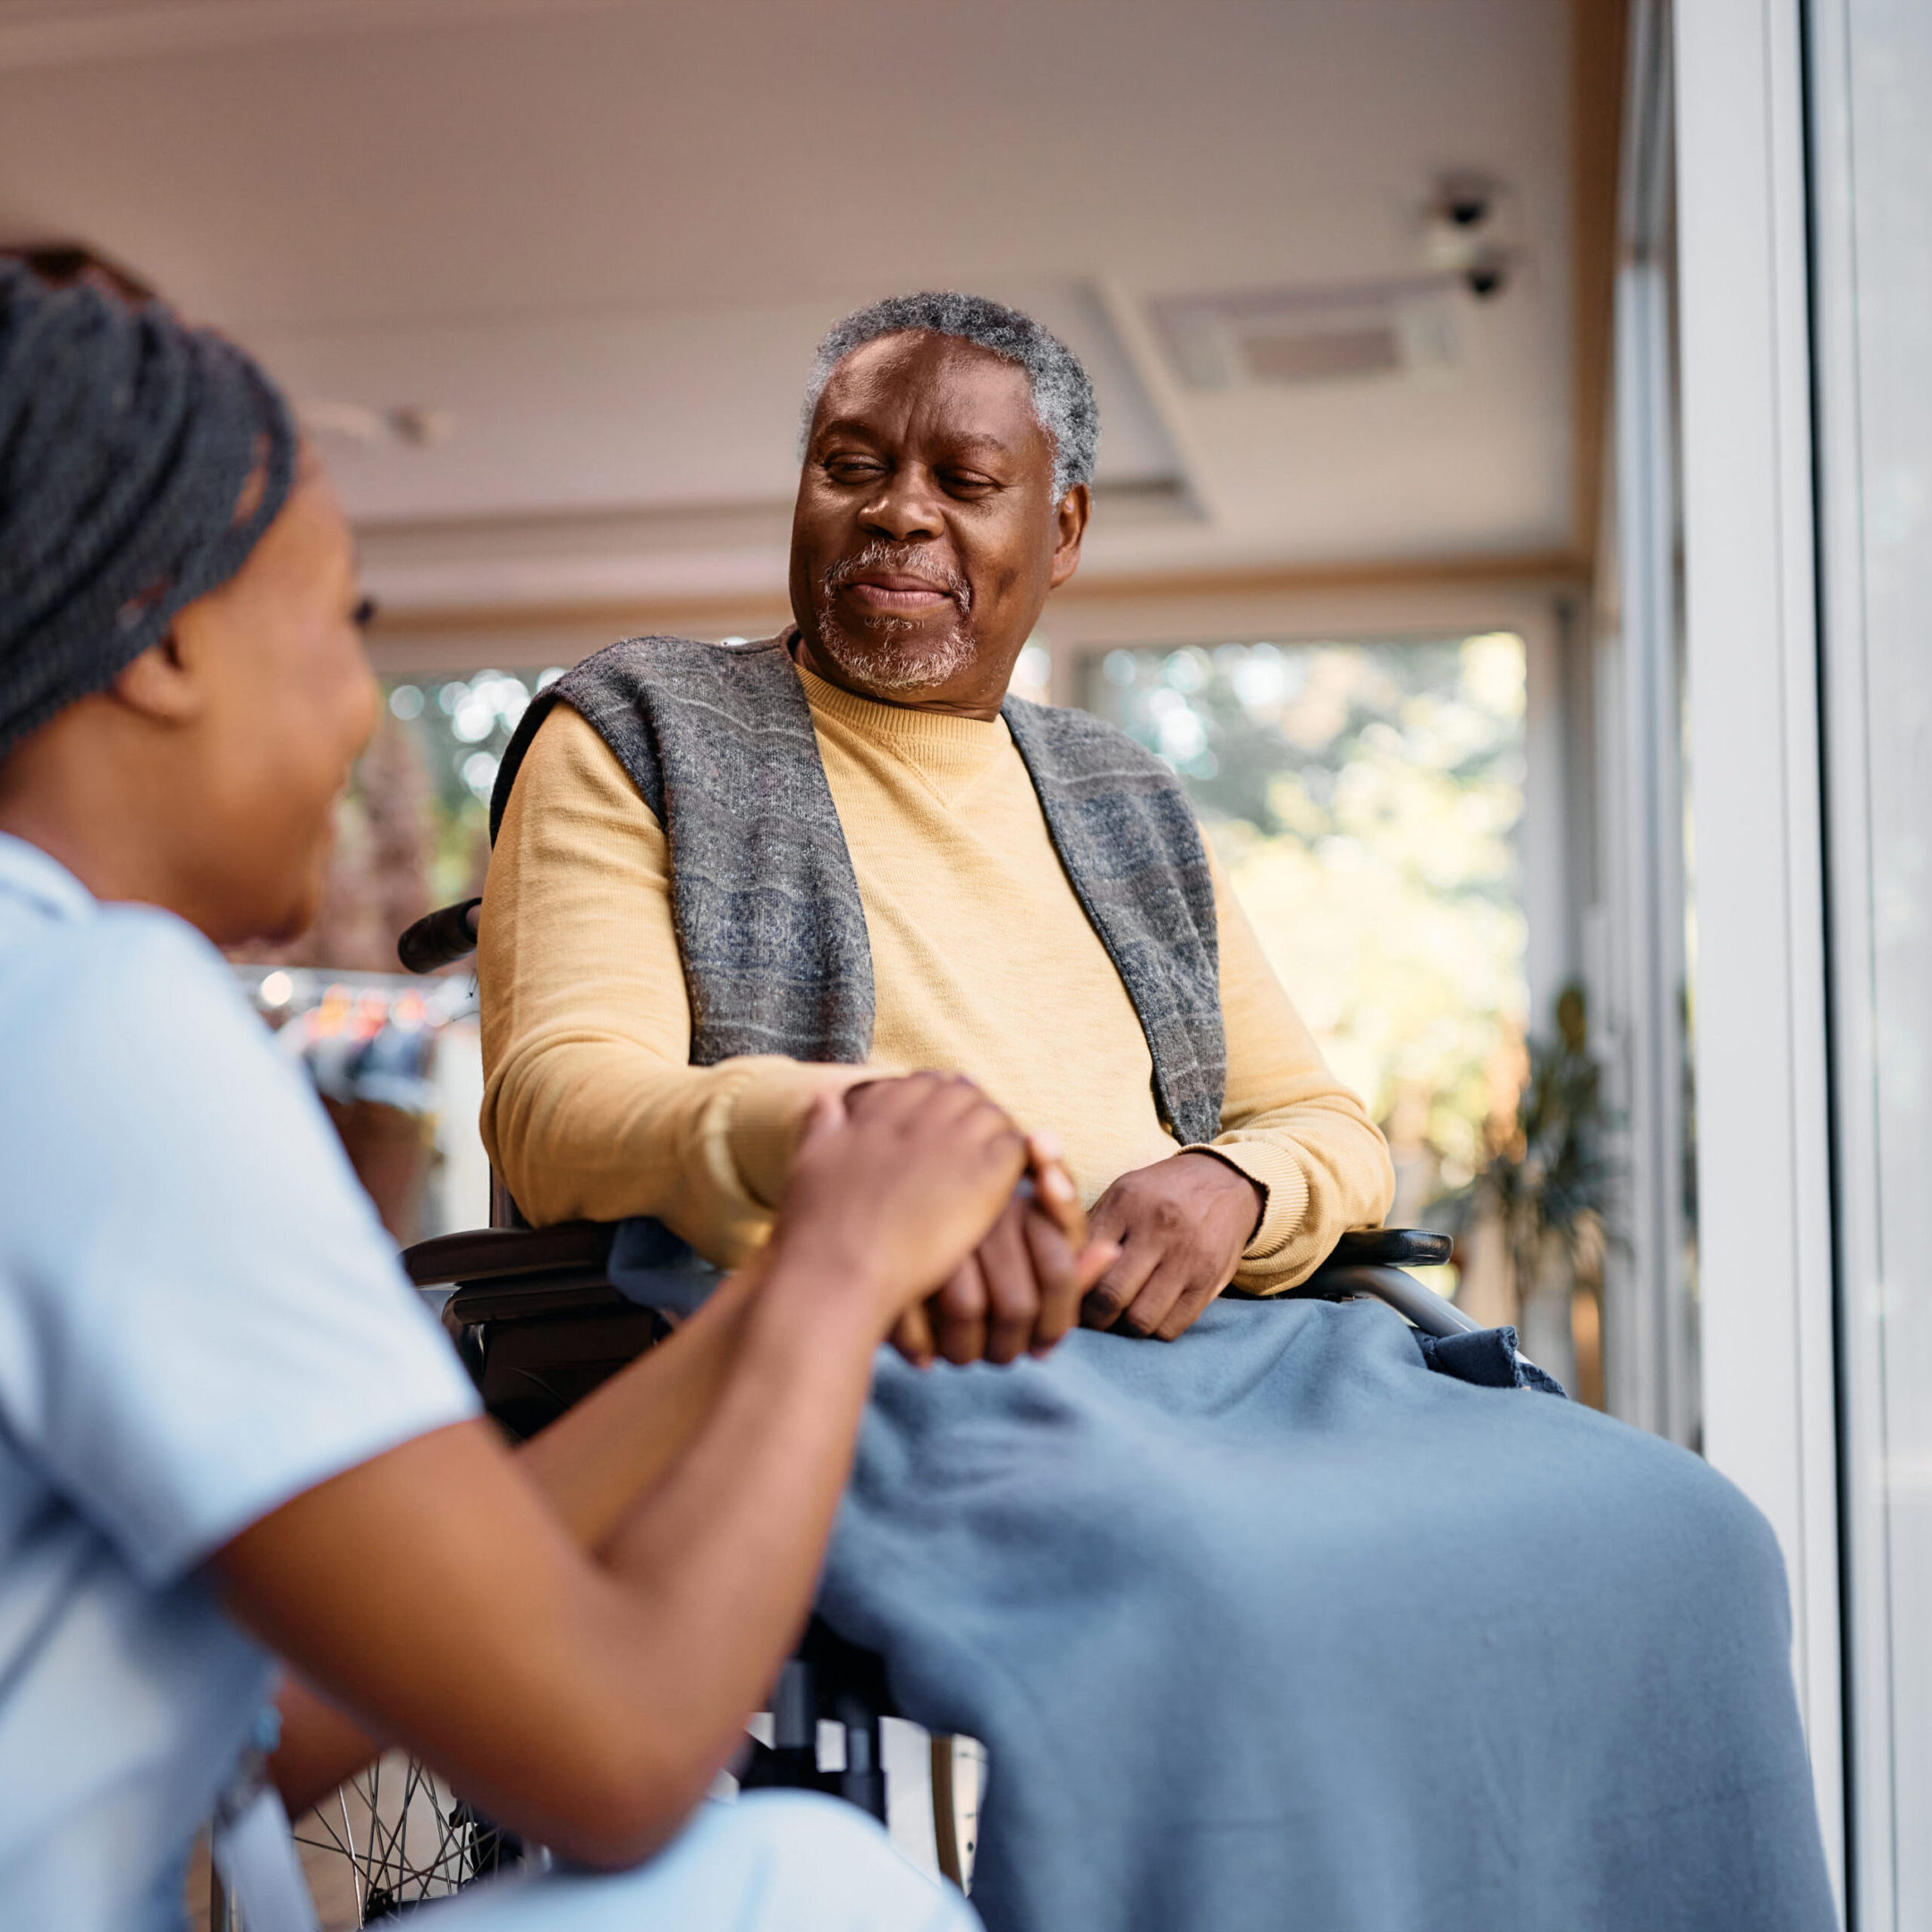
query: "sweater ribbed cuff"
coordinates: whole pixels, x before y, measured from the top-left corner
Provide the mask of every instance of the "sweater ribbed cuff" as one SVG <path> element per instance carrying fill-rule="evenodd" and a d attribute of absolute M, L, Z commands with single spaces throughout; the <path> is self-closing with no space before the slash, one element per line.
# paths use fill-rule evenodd
<path fill-rule="evenodd" d="M 1293 1154 L 1271 1141 L 1224 1139 L 1182 1150 L 1210 1153 L 1238 1169 L 1263 1191 L 1265 1200 L 1260 1220 L 1242 1254 L 1243 1262 L 1261 1261 L 1278 1252 L 1300 1228 L 1309 1208 L 1309 1188 L 1305 1174 Z"/>
<path fill-rule="evenodd" d="M 862 1065 L 815 1063 L 761 1056 L 742 1062 L 743 1078 L 731 1097 L 725 1125 L 732 1164 L 746 1196 L 761 1209 L 772 1210 L 781 1199 L 794 1151 L 810 1106 L 819 1096 L 879 1077 L 877 1070 Z"/>

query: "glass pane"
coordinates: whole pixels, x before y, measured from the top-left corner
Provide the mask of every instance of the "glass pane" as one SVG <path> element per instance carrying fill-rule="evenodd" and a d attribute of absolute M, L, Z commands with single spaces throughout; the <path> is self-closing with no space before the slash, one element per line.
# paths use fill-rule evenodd
<path fill-rule="evenodd" d="M 1932 386 L 1926 377 L 1932 302 L 1932 13 L 1919 0 L 1846 0 L 1820 9 L 1820 398 L 1826 617 L 1824 656 L 1832 849 L 1843 1414 L 1856 1887 L 1860 1924 L 1916 1926 L 1932 1919 Z"/>
<path fill-rule="evenodd" d="M 401 1243 L 484 1223 L 488 1216 L 488 1168 L 477 1128 L 482 1081 L 475 1003 L 467 962 L 424 981 L 402 974 L 394 949 L 402 930 L 434 907 L 479 894 L 487 861 L 487 804 L 504 749 L 535 691 L 560 674 L 555 669 L 489 669 L 386 682 L 378 724 L 339 810 L 337 843 L 322 910 L 310 928 L 288 945 L 241 949 L 236 968 L 287 1052 L 305 1064 L 388 1229 Z"/>
<path fill-rule="evenodd" d="M 1521 1142 L 1517 1107 L 1526 1077 L 1525 923 L 1517 835 L 1524 808 L 1525 650 L 1519 636 L 1494 633 L 1425 641 L 1231 642 L 1113 649 L 1090 664 L 1086 701 L 1164 758 L 1182 777 L 1268 954 L 1339 1075 L 1361 1094 L 1392 1140 L 1400 1175 L 1394 1224 L 1468 1224 L 1471 1182 Z M 1460 1293 L 1482 1318 L 1516 1318 L 1515 1269 L 1472 1227 L 1458 1255 L 1472 1274 Z M 1542 1345 L 1552 1365 L 1573 1372 L 1567 1292 Z"/>

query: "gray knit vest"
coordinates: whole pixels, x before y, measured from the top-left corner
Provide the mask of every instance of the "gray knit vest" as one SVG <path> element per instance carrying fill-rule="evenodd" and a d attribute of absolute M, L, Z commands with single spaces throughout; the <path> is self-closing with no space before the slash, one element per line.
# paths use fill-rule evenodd
<path fill-rule="evenodd" d="M 581 713 L 610 748 L 665 830 L 670 852 L 674 919 L 691 1000 L 692 1064 L 708 1065 L 741 1055 L 776 1054 L 804 1061 L 860 1063 L 869 1055 L 875 1014 L 871 957 L 862 904 L 801 679 L 782 639 L 742 648 L 644 636 L 597 653 L 538 695 L 504 755 L 491 805 L 493 839 L 519 768 L 543 716 L 560 700 Z M 1219 1131 L 1225 1070 L 1214 894 L 1199 832 L 1179 784 L 1157 758 L 1092 714 L 1007 699 L 1002 712 L 1036 789 L 1048 829 L 1072 888 L 1129 992 L 1150 1049 L 1162 1121 L 1184 1144 L 1209 1140 Z"/>

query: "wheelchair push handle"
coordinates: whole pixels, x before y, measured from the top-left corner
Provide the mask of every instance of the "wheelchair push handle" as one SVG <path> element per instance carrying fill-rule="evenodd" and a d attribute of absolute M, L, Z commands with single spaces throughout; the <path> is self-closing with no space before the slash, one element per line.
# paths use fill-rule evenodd
<path fill-rule="evenodd" d="M 433 911 L 407 928 L 397 942 L 397 955 L 403 968 L 413 974 L 428 974 L 470 955 L 477 946 L 481 898 L 473 898 Z"/>

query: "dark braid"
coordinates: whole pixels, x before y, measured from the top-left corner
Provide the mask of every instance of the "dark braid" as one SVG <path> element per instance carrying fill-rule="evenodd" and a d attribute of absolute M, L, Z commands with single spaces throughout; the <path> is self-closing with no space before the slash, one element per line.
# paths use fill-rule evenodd
<path fill-rule="evenodd" d="M 157 301 L 134 307 L 85 284 L 55 292 L 21 266 L 0 262 L 0 756 L 71 702 L 106 688 L 130 661 L 160 640 L 181 608 L 233 576 L 284 504 L 293 481 L 297 437 L 287 406 L 266 377 L 242 352 L 213 333 L 187 327 Z M 252 479 L 259 487 L 244 517 L 236 513 Z"/>

